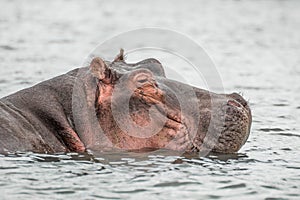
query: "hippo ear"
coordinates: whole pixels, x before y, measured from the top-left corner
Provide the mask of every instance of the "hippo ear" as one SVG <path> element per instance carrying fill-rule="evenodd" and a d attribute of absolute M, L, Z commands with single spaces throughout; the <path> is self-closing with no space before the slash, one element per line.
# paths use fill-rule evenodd
<path fill-rule="evenodd" d="M 109 72 L 110 70 L 101 58 L 97 57 L 95 58 L 91 61 L 90 67 L 91 73 L 92 73 L 94 77 L 98 78 L 100 80 L 104 80 L 108 78 Z"/>
<path fill-rule="evenodd" d="M 115 58 L 113 62 L 125 61 L 124 60 L 124 49 L 121 48 L 119 53 Z"/>

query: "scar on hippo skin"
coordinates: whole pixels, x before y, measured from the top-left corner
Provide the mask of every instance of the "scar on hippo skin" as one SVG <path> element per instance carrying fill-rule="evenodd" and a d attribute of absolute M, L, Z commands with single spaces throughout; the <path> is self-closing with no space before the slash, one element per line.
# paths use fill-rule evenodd
<path fill-rule="evenodd" d="M 210 149 L 215 152 L 228 153 L 236 152 L 245 144 L 250 132 L 252 117 L 248 103 L 243 97 L 236 93 L 230 94 L 218 94 L 175 81 L 167 78 L 163 67 L 159 61 L 153 58 L 149 58 L 136 63 L 125 63 L 124 50 L 121 49 L 119 53 L 112 62 L 97 57 L 92 60 L 89 66 L 76 69 L 62 75 L 43 82 L 0 99 L 0 153 L 20 151 L 29 151 L 43 153 L 70 152 L 82 152 L 87 150 L 102 151 L 105 147 L 129 150 L 135 150 L 147 148 L 164 148 L 179 151 L 200 151 L 204 149 Z M 183 110 L 177 96 L 183 97 L 184 104 L 187 109 Z M 74 93 L 74 89 L 86 100 L 87 105 Z M 118 108 L 116 113 L 112 111 L 112 106 Z M 147 133 L 157 129 L 152 135 Z M 78 82 L 80 76 L 86 77 Z M 73 113 L 79 108 L 79 113 Z M 211 104 L 213 99 L 216 104 Z M 124 98 L 129 95 L 128 99 Z"/>

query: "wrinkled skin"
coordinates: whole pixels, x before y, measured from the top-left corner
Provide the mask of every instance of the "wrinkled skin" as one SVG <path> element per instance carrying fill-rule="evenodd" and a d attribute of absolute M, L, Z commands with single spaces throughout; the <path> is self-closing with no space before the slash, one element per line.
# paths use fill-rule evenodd
<path fill-rule="evenodd" d="M 112 63 L 95 57 L 89 67 L 76 69 L 70 72 L 39 84 L 6 97 L 0 100 L 0 153 L 20 151 L 27 151 L 51 153 L 72 151 L 77 152 L 83 152 L 88 149 L 96 151 L 100 151 L 109 148 L 115 148 L 127 150 L 134 150 L 148 148 L 163 148 L 186 152 L 208 150 L 215 152 L 230 153 L 237 152 L 246 141 L 250 132 L 251 120 L 251 113 L 247 102 L 239 94 L 216 94 L 175 81 L 166 78 L 162 65 L 156 59 L 149 59 L 133 64 L 125 63 L 122 50 Z M 82 100 L 77 96 L 83 96 L 87 103 L 83 106 Z M 83 95 L 76 95 L 84 87 Z M 79 109 L 84 109 L 79 115 L 75 111 Z"/>

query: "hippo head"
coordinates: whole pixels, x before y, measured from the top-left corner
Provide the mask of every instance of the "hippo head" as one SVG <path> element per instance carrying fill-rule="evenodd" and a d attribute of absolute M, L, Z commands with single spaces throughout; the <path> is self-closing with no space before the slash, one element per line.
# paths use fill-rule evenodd
<path fill-rule="evenodd" d="M 137 63 L 131 64 L 125 63 L 122 50 L 113 62 L 104 61 L 100 58 L 94 58 L 89 67 L 91 72 L 97 83 L 97 91 L 95 97 L 95 108 L 98 121 L 104 134 L 109 140 L 113 146 L 121 149 L 132 150 L 147 148 L 163 148 L 188 152 L 195 151 L 210 150 L 214 152 L 229 153 L 237 152 L 246 141 L 250 132 L 251 120 L 251 113 L 247 102 L 238 94 L 217 94 L 166 78 L 164 70 L 160 62 L 155 59 L 147 59 Z"/>

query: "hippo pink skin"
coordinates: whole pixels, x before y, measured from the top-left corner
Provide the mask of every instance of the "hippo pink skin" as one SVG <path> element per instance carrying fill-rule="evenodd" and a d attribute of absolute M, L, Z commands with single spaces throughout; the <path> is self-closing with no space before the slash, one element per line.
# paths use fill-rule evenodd
<path fill-rule="evenodd" d="M 43 153 L 70 152 L 83 152 L 87 150 L 100 151 L 112 148 L 127 150 L 137 150 L 147 148 L 157 149 L 162 148 L 188 152 L 208 149 L 214 152 L 229 153 L 237 152 L 246 141 L 249 136 L 252 118 L 248 104 L 239 94 L 217 94 L 197 88 L 166 78 L 162 65 L 156 59 L 147 59 L 137 63 L 129 64 L 124 62 L 122 50 L 113 62 L 105 61 L 100 58 L 94 58 L 91 62 L 90 66 L 77 69 L 6 97 L 0 99 L 0 153 L 23 151 L 29 151 Z M 144 134 L 141 130 L 146 130 L 150 123 L 152 127 L 158 126 L 157 132 L 151 135 Z M 134 124 L 142 129 L 130 128 L 125 130 L 120 126 L 120 121 L 124 124 Z M 185 102 L 186 110 L 182 110 L 177 96 L 186 96 Z M 78 98 L 77 92 L 83 87 L 83 93 L 78 93 L 87 103 L 82 103 L 82 98 Z M 190 96 L 186 91 L 193 91 L 194 96 Z M 84 109 L 78 115 L 78 108 Z M 150 116 L 154 110 L 155 118 Z M 123 110 L 127 105 L 128 113 Z M 113 106 L 116 106 L 116 111 L 112 110 Z M 129 94 L 129 98 L 123 98 Z"/>

